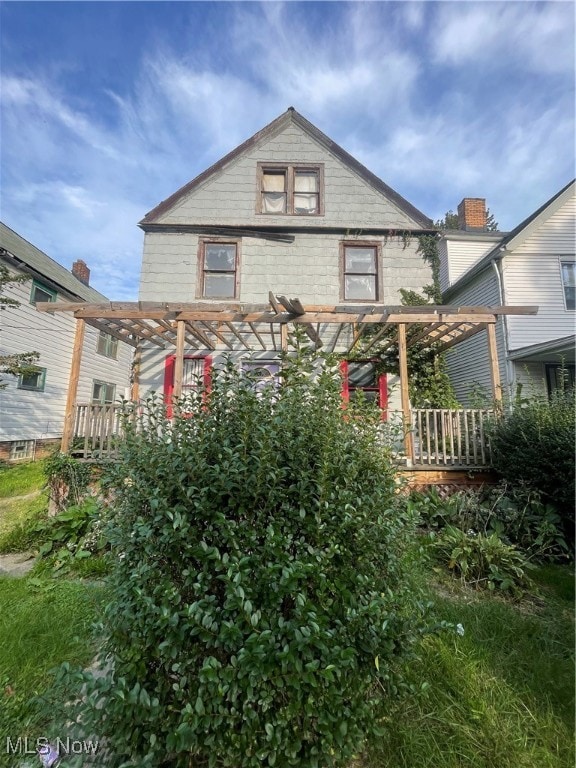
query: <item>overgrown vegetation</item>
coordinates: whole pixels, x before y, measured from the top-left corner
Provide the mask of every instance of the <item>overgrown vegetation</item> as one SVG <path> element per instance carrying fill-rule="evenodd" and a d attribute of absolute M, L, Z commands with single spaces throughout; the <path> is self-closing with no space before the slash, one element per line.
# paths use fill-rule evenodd
<path fill-rule="evenodd" d="M 377 441 L 378 413 L 366 410 L 360 421 L 352 404 L 343 419 L 338 379 L 326 368 L 312 383 L 308 365 L 287 361 L 280 389 L 256 390 L 231 367 L 213 380 L 212 391 L 178 405 L 186 417 L 167 425 L 162 403 L 149 402 L 141 434 L 128 429 L 122 459 L 111 471 L 116 506 L 110 534 L 117 556 L 111 578 L 112 600 L 105 617 L 105 651 L 114 659 L 114 679 L 88 681 L 89 696 L 80 718 L 108 739 L 119 764 L 186 766 L 190 764 L 228 766 L 346 766 L 367 735 L 373 733 L 390 697 L 403 687 L 399 661 L 410 653 L 424 626 L 423 610 L 406 561 L 413 528 L 411 514 L 396 509 L 393 471 L 386 452 Z"/>
<path fill-rule="evenodd" d="M 524 402 L 493 424 L 490 435 L 493 466 L 500 475 L 512 484 L 522 484 L 539 492 L 544 500 L 553 504 L 565 523 L 565 533 L 574 541 L 574 528 L 576 491 L 575 486 L 576 466 L 574 444 L 574 430 L 576 413 L 574 391 L 557 391 L 548 398 L 533 398 Z"/>
<path fill-rule="evenodd" d="M 410 678 L 421 691 L 419 696 L 402 700 L 383 722 L 383 734 L 370 748 L 359 763 L 363 768 L 516 768 L 571 768 L 574 764 L 574 577 L 569 568 L 550 565 L 531 571 L 541 597 L 514 602 L 503 600 L 488 592 L 472 592 L 457 581 L 442 582 L 431 590 L 438 618 L 458 626 L 461 631 L 427 637 L 423 642 L 419 659 L 410 665 Z"/>
<path fill-rule="evenodd" d="M 429 551 L 437 562 L 459 577 L 464 584 L 478 588 L 498 589 L 519 597 L 530 585 L 530 572 L 535 562 L 555 561 L 566 562 L 571 559 L 571 551 L 564 534 L 561 518 L 552 506 L 543 504 L 538 493 L 524 487 L 515 487 L 502 483 L 499 487 L 457 492 L 443 500 L 434 489 L 424 493 L 412 493 L 406 502 L 409 508 L 417 508 L 429 545 Z"/>

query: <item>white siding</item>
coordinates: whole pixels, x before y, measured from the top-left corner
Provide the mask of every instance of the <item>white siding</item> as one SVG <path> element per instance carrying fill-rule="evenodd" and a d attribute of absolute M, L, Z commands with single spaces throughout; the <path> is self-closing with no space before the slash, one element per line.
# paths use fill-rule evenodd
<path fill-rule="evenodd" d="M 302 226 L 336 226 L 356 229 L 371 226 L 376 227 L 413 228 L 416 224 L 393 203 L 385 198 L 297 125 L 291 124 L 274 136 L 259 142 L 193 191 L 168 212 L 158 218 L 160 223 L 202 223 L 219 225 Z M 256 214 L 257 186 L 257 162 L 298 163 L 324 163 L 324 184 L 325 216 L 297 216 Z"/>
<path fill-rule="evenodd" d="M 482 331 L 471 338 L 447 350 L 448 371 L 458 400 L 463 406 L 475 405 L 474 399 L 477 393 L 491 400 L 492 392 L 491 371 L 486 330 Z M 484 270 L 451 299 L 451 303 L 467 306 L 481 305 L 496 306 L 500 304 L 497 278 L 490 266 Z M 503 320 L 499 319 L 496 326 L 496 337 L 501 381 L 506 394 L 507 378 Z"/>
<path fill-rule="evenodd" d="M 541 362 L 526 362 L 516 361 L 513 363 L 514 379 L 514 388 L 512 394 L 513 399 L 519 395 L 522 399 L 537 396 L 545 396 L 547 392 L 545 364 Z M 521 385 L 519 392 L 518 385 Z"/>
<path fill-rule="evenodd" d="M 574 260 L 576 236 L 576 198 L 573 196 L 511 252 L 506 254 L 503 260 L 503 273 L 506 304 L 532 304 L 540 306 L 537 316 L 509 317 L 510 351 L 531 345 L 567 336 L 575 332 L 576 312 L 565 309 L 560 263 L 562 259 Z"/>
<path fill-rule="evenodd" d="M 5 294 L 20 301 L 20 307 L 4 309 L 0 316 L 1 327 L 0 351 L 3 355 L 29 351 L 39 351 L 40 357 L 37 364 L 46 369 L 45 387 L 43 392 L 21 390 L 17 388 L 18 377 L 2 375 L 6 388 L 0 390 L 0 441 L 43 439 L 60 437 L 62 432 L 75 329 L 75 319 L 67 313 L 39 313 L 30 302 L 31 283 L 27 282 L 6 289 Z M 83 351 L 83 360 L 79 385 L 79 396 L 90 398 L 92 391 L 92 377 L 102 379 L 104 372 L 122 394 L 128 382 L 131 357 L 131 348 L 120 343 L 118 361 L 111 361 L 96 354 L 95 330 L 87 330 Z M 58 300 L 67 302 L 71 298 L 59 293 Z"/>
<path fill-rule="evenodd" d="M 439 241 L 440 275 L 440 286 L 442 291 L 446 291 L 451 286 L 467 271 L 494 247 L 502 236 L 487 240 L 479 240 L 475 241 L 462 239 L 451 239 L 450 235 L 446 235 Z"/>

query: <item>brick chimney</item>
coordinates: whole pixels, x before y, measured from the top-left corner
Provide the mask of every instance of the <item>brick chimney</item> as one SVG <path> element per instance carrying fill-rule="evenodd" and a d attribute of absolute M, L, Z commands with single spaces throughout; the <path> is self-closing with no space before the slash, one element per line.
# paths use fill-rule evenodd
<path fill-rule="evenodd" d="M 458 206 L 458 223 L 459 229 L 467 231 L 486 231 L 486 224 L 487 220 L 486 211 L 486 201 L 482 198 L 464 198 Z"/>
<path fill-rule="evenodd" d="M 74 276 L 85 285 L 89 286 L 90 270 L 84 261 L 79 259 L 73 263 L 71 271 Z"/>

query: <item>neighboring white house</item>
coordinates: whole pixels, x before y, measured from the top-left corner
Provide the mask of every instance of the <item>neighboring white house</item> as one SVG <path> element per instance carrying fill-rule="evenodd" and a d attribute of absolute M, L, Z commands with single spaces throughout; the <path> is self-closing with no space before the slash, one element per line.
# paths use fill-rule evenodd
<path fill-rule="evenodd" d="M 100 302 L 108 299 L 88 285 L 90 272 L 83 261 L 77 260 L 70 272 L 4 224 L 0 222 L 0 261 L 15 275 L 26 274 L 30 280 L 6 288 L 3 294 L 20 302 L 20 307 L 4 307 L 0 317 L 0 355 L 37 351 L 40 355 L 35 373 L 23 376 L 0 375 L 5 388 L 0 389 L 0 458 L 11 460 L 35 457 L 60 438 L 62 434 L 73 349 L 75 322 L 74 317 L 60 313 L 38 313 L 35 308 L 36 301 L 74 301 Z M 112 336 L 88 326 L 84 340 L 79 382 L 78 398 L 80 402 L 106 403 L 128 394 L 132 349 Z"/>
<path fill-rule="evenodd" d="M 519 384 L 521 396 L 546 393 L 558 388 L 561 375 L 569 386 L 574 386 L 574 364 L 576 304 L 576 206 L 575 183 L 573 180 L 510 233 L 484 232 L 486 220 L 485 200 L 472 198 L 464 199 L 458 209 L 460 230 L 445 232 L 439 244 L 441 285 L 444 303 L 464 305 L 538 305 L 538 315 L 503 316 L 498 322 L 496 329 L 500 370 L 505 397 L 515 398 Z M 448 352 L 448 369 L 459 401 L 467 406 L 476 394 L 490 392 L 487 349 L 478 337 L 473 337 Z"/>
<path fill-rule="evenodd" d="M 299 298 L 303 305 L 366 305 L 368 313 L 377 305 L 400 305 L 400 288 L 418 291 L 432 281 L 431 268 L 418 251 L 418 235 L 435 231 L 430 220 L 293 109 L 291 108 L 147 214 L 140 224 L 145 236 L 139 300 L 143 302 L 218 302 L 267 303 L 269 293 Z M 247 353 L 240 339 L 234 338 L 226 328 L 221 331 L 228 334 L 227 345 L 210 335 L 213 346 L 208 346 L 196 331 L 195 346 L 185 348 L 184 387 L 189 386 L 197 374 L 208 375 L 210 366 L 224 353 L 232 354 L 246 366 Z M 140 394 L 155 389 L 170 398 L 174 379 L 174 354 L 146 345 L 140 372 Z M 378 377 L 368 360 L 366 365 L 350 364 L 348 386 L 363 389 L 386 408 L 389 388 L 392 393 L 391 409 L 399 409 L 399 396 L 385 375 Z M 271 347 L 256 354 L 261 375 L 275 375 L 280 354 Z M 335 351 L 346 349 L 350 342 L 343 334 Z"/>

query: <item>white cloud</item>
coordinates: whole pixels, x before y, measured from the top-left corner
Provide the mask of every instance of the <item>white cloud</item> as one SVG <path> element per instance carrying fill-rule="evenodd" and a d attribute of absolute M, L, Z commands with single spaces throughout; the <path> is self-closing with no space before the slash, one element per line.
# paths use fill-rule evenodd
<path fill-rule="evenodd" d="M 474 62 L 492 69 L 503 69 L 512 64 L 524 71 L 536 73 L 571 73 L 574 66 L 574 5 L 558 2 L 534 3 L 530 2 L 474 3 L 459 4 L 456 12 L 454 3 L 440 3 L 433 39 L 434 58 L 437 62 L 457 65 Z"/>
<path fill-rule="evenodd" d="M 430 217 L 439 218 L 465 196 L 483 196 L 501 224 L 511 228 L 560 188 L 573 170 L 573 60 L 570 33 L 573 10 L 564 3 L 332 3 L 331 4 L 285 3 L 218 4 L 219 20 L 212 38 L 203 40 L 191 28 L 187 50 L 144 42 L 134 82 L 123 80 L 80 94 L 66 89 L 58 67 L 38 65 L 16 75 L 5 61 L 3 93 L 2 210 L 6 223 L 66 266 L 81 257 L 91 266 L 93 285 L 113 299 L 136 299 L 143 235 L 136 225 L 146 212 L 292 105 Z M 507 85 L 512 66 L 516 80 L 512 88 Z"/>

